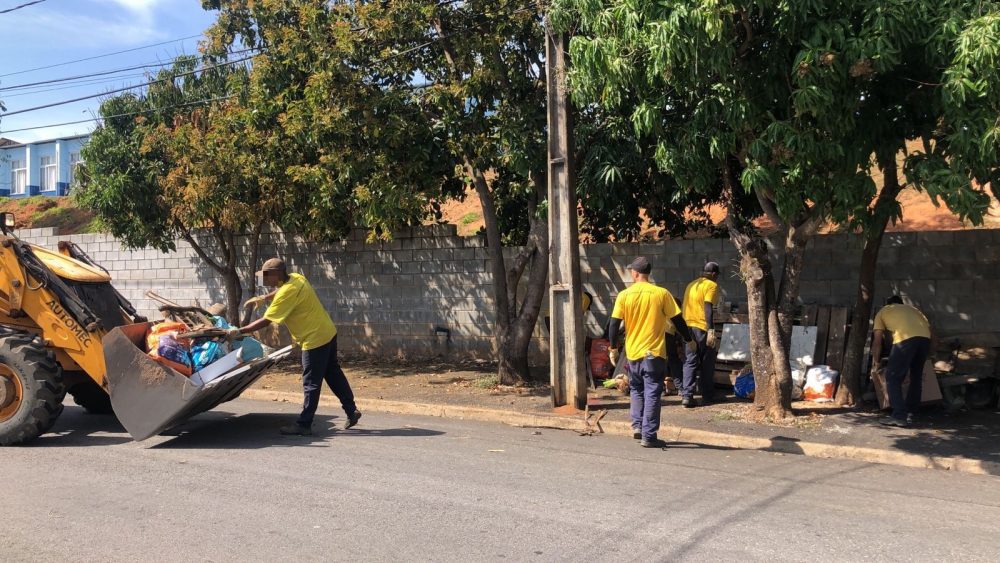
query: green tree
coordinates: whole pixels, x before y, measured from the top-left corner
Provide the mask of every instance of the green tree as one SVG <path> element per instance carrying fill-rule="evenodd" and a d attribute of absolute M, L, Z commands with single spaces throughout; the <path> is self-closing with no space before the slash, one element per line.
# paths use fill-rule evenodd
<path fill-rule="evenodd" d="M 729 208 L 725 224 L 740 256 L 740 273 L 747 287 L 751 327 L 752 360 L 758 387 L 756 403 L 768 417 L 778 418 L 790 415 L 790 369 L 787 355 L 796 305 L 802 261 L 809 239 L 825 221 L 875 223 L 861 219 L 879 192 L 867 172 L 874 166 L 889 166 L 906 137 L 903 131 L 888 140 L 866 130 L 865 115 L 882 111 L 899 112 L 900 98 L 877 99 L 873 79 L 902 68 L 910 55 L 904 47 L 920 42 L 918 35 L 937 8 L 930 2 L 810 1 L 770 2 L 669 1 L 665 2 L 589 2 L 566 0 L 558 3 L 553 18 L 565 27 L 579 26 L 570 51 L 576 67 L 571 77 L 577 102 L 628 112 L 637 134 L 653 139 L 657 167 L 690 192 L 721 196 Z M 766 243 L 750 223 L 759 210 L 779 228 L 781 268 L 773 268 Z M 968 182 L 945 189 L 936 181 L 932 190 L 968 202 Z M 745 205 L 736 199 L 739 193 L 751 194 L 758 205 Z M 884 204 L 871 216 L 893 214 Z"/>
<path fill-rule="evenodd" d="M 287 229 L 314 239 L 339 237 L 353 226 L 368 227 L 372 239 L 389 237 L 393 227 L 414 223 L 426 215 L 428 201 L 441 198 L 442 190 L 455 189 L 459 184 L 446 181 L 451 171 L 442 155 L 440 134 L 429 127 L 421 111 L 409 102 L 410 90 L 390 88 L 398 78 L 381 72 L 370 64 L 382 51 L 367 43 L 353 28 L 358 24 L 349 15 L 350 5 L 332 4 L 319 0 L 274 0 L 258 2 L 234 1 L 203 1 L 204 8 L 219 10 L 217 21 L 208 31 L 207 53 L 221 54 L 231 49 L 259 48 L 242 102 L 249 113 L 244 125 L 273 149 L 284 148 L 271 165 L 286 175 L 288 183 L 286 210 L 280 222 Z"/>
<path fill-rule="evenodd" d="M 252 1 L 204 2 L 204 6 L 221 10 L 212 35 L 219 49 L 238 43 L 267 49 L 255 64 L 251 88 L 272 103 L 293 143 L 316 147 L 296 172 L 302 179 L 315 179 L 317 185 L 358 189 L 370 168 L 386 170 L 373 202 L 402 201 L 402 205 L 370 207 L 365 218 L 370 221 L 392 216 L 392 212 L 460 193 L 463 185 L 473 185 L 482 205 L 493 282 L 500 380 L 510 384 L 528 376 L 528 348 L 546 288 L 548 249 L 544 201 L 546 188 L 544 78 L 541 20 L 536 4 L 526 0 L 461 2 L 326 3 L 320 0 Z M 510 261 L 504 261 L 503 244 L 521 245 Z M 426 186 L 405 185 L 403 180 L 426 182 Z M 527 273 L 522 293 L 517 289 Z"/>
<path fill-rule="evenodd" d="M 853 315 L 853 323 L 836 400 L 842 405 L 859 404 L 868 321 L 872 315 L 877 259 L 885 227 L 902 216 L 897 197 L 907 187 L 922 189 L 964 219 L 979 225 L 990 200 L 981 188 L 989 183 L 989 167 L 976 169 L 963 164 L 977 158 L 973 145 L 962 143 L 974 137 L 966 123 L 974 123 L 980 134 L 994 126 L 976 107 L 983 98 L 979 92 L 954 96 L 955 88 L 962 90 L 974 82 L 963 75 L 969 63 L 978 64 L 997 52 L 990 33 L 979 25 L 996 16 L 996 3 L 925 2 L 888 5 L 881 18 L 870 18 L 861 32 L 880 35 L 894 60 L 880 69 L 859 61 L 847 71 L 867 77 L 861 95 L 865 98 L 858 111 L 857 141 L 874 153 L 867 171 L 884 180 L 876 197 L 863 209 L 853 211 L 847 223 L 862 236 L 860 277 Z M 907 152 L 906 141 L 919 141 L 920 149 Z M 957 129 L 964 131 L 953 139 Z M 1000 107 L 993 105 L 994 116 Z"/>
<path fill-rule="evenodd" d="M 276 219 L 278 198 L 275 179 L 263 174 L 255 161 L 262 153 L 254 138 L 242 134 L 238 104 L 228 92 L 239 91 L 246 79 L 245 68 L 228 65 L 206 65 L 205 70 L 190 75 L 202 61 L 192 57 L 177 62 L 172 69 L 161 71 L 144 96 L 125 94 L 103 101 L 100 110 L 102 120 L 83 151 L 84 163 L 76 196 L 82 206 L 93 211 L 112 234 L 130 248 L 152 247 L 162 251 L 174 251 L 177 237 L 188 242 L 200 258 L 223 279 L 230 321 L 237 322 L 243 291 L 241 277 L 242 236 L 249 235 L 251 251 L 255 256 L 262 228 Z"/>

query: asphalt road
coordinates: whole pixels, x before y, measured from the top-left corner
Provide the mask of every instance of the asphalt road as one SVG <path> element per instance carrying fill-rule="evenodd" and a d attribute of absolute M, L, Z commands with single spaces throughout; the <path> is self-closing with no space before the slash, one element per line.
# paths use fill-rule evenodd
<path fill-rule="evenodd" d="M 311 438 L 280 437 L 275 428 L 289 421 L 295 405 L 237 400 L 166 435 L 135 444 L 112 419 L 87 415 L 69 406 L 53 433 L 26 447 L 0 450 L 0 561 L 19 561 L 678 561 L 995 561 L 1000 551 L 1000 478 L 676 444 L 666 450 L 646 450 L 621 437 L 581 437 L 571 432 L 367 413 L 357 429 L 336 432 L 344 418 L 330 409 L 321 409 L 318 434 Z"/>

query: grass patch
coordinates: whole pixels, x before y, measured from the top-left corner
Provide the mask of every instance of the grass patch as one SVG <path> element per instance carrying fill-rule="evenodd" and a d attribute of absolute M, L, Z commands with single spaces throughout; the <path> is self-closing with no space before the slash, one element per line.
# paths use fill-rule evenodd
<path fill-rule="evenodd" d="M 83 234 L 90 233 L 101 233 L 105 232 L 105 228 L 103 224 L 100 219 L 95 217 L 88 223 L 82 227 L 79 232 Z"/>
<path fill-rule="evenodd" d="M 499 379 L 498 375 L 494 374 L 481 377 L 473 381 L 472 385 L 477 388 L 484 389 L 491 389 L 497 387 L 499 384 Z"/>
<path fill-rule="evenodd" d="M 461 217 L 460 221 L 462 225 L 469 225 L 476 222 L 480 219 L 480 215 L 474 212 L 470 212 Z"/>
<path fill-rule="evenodd" d="M 89 212 L 73 207 L 51 207 L 42 209 L 32 214 L 30 220 L 33 228 L 55 227 L 59 229 L 60 234 L 69 234 L 85 232 L 96 232 L 89 229 L 95 224 L 95 217 Z"/>
<path fill-rule="evenodd" d="M 40 209 L 46 209 L 58 206 L 57 198 L 50 196 L 36 195 L 33 196 L 15 199 L 17 208 L 23 208 L 31 206 L 35 206 Z"/>
<path fill-rule="evenodd" d="M 741 420 L 740 416 L 733 412 L 729 410 L 719 410 L 713 414 L 713 419 L 720 421 L 737 421 Z"/>

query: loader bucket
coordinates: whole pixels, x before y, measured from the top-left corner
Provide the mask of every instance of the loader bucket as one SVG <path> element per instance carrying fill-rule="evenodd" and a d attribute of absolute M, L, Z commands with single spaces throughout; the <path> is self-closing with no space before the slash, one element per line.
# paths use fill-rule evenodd
<path fill-rule="evenodd" d="M 103 338 L 108 389 L 113 409 L 119 420 L 135 441 L 145 440 L 183 422 L 191 417 L 237 397 L 258 379 L 277 361 L 289 355 L 291 347 L 283 348 L 263 358 L 240 365 L 218 378 L 204 385 L 196 385 L 189 378 L 154 360 L 144 353 L 144 340 L 150 322 L 120 326 L 113 329 Z"/>

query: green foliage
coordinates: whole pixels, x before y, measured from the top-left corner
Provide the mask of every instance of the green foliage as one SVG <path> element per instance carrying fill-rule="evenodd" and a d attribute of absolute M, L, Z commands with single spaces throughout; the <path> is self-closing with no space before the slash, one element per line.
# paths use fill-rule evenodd
<path fill-rule="evenodd" d="M 81 149 L 80 184 L 74 191 L 78 203 L 98 216 L 111 234 L 131 248 L 153 247 L 163 251 L 174 250 L 174 232 L 168 227 L 169 210 L 160 197 L 161 191 L 157 179 L 166 167 L 163 155 L 143 150 L 144 139 L 149 126 L 143 112 L 152 107 L 148 99 L 127 94 L 104 100 L 98 114 L 105 118 L 92 134 L 87 144 Z M 121 114 L 135 114 L 127 117 L 109 117 Z"/>
<path fill-rule="evenodd" d="M 952 54 L 942 79 L 943 117 L 937 125 L 938 137 L 925 151 L 908 162 L 907 173 L 931 194 L 945 202 L 952 209 L 976 223 L 981 222 L 988 200 L 982 192 L 963 189 L 971 177 L 980 187 L 989 185 L 995 197 L 1000 191 L 1000 123 L 997 119 L 1000 111 L 1000 2 L 983 2 L 976 5 L 969 5 L 964 12 L 958 13 L 937 34 L 937 43 L 952 47 L 944 52 Z"/>
<path fill-rule="evenodd" d="M 481 219 L 481 215 L 475 212 L 471 212 L 464 215 L 460 218 L 461 225 L 468 225 L 476 222 Z"/>
<path fill-rule="evenodd" d="M 974 25 L 963 24 L 979 9 L 991 12 L 993 3 L 977 4 L 959 1 L 874 1 L 848 0 L 820 3 L 808 0 L 762 1 L 669 0 L 661 2 L 562 0 L 556 3 L 552 18 L 559 26 L 577 30 L 570 49 L 575 68 L 570 78 L 576 103 L 627 117 L 640 142 L 656 143 L 652 157 L 658 169 L 689 191 L 709 197 L 719 189 L 720 169 L 733 166 L 739 173 L 740 185 L 773 207 L 779 219 L 793 224 L 815 215 L 864 226 L 871 219 L 866 209 L 877 191 L 868 174 L 878 159 L 893 158 L 908 139 L 933 134 L 942 94 L 934 88 L 957 36 L 968 52 L 960 71 L 950 70 L 950 99 L 982 101 L 995 72 L 996 45 L 985 47 L 997 31 L 989 14 L 977 18 Z M 948 176 L 938 167 L 919 175 L 919 184 L 963 216 L 978 220 L 985 202 L 959 171 Z M 983 119 L 979 131 L 980 148 L 993 138 Z M 954 163 L 954 151 L 937 161 Z M 610 169 L 606 177 L 617 178 L 617 170 Z"/>
<path fill-rule="evenodd" d="M 278 157 L 259 164 L 272 167 L 285 179 L 281 191 L 285 212 L 278 221 L 288 229 L 315 237 L 337 237 L 354 225 L 368 227 L 372 237 L 386 237 L 394 227 L 418 221 L 426 215 L 429 201 L 462 187 L 451 178 L 452 166 L 443 154 L 444 140 L 420 106 L 412 102 L 411 74 L 395 73 L 377 60 L 389 53 L 371 40 L 379 22 L 366 23 L 371 7 L 351 4 L 333 4 L 315 0 L 277 0 L 265 2 L 204 2 L 205 7 L 220 10 L 217 22 L 209 32 L 209 52 L 221 52 L 238 46 L 267 47 L 256 57 L 242 104 L 248 109 L 241 127 L 267 148 L 267 154 Z M 350 30 L 367 26 L 368 32 Z"/>

